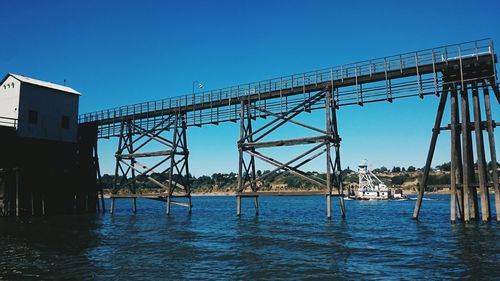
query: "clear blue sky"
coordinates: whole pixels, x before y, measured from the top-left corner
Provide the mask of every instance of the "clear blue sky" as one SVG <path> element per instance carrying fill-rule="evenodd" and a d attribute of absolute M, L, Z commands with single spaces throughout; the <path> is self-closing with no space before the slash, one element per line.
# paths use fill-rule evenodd
<path fill-rule="evenodd" d="M 65 78 L 68 85 L 83 93 L 79 103 L 81 113 L 122 105 L 174 96 L 190 92 L 194 80 L 202 81 L 207 90 L 355 61 L 464 41 L 490 37 L 500 46 L 500 3 L 495 1 L 260 1 L 50 1 L 2 1 L 0 45 L 0 73 L 12 72 L 61 84 Z M 344 165 L 352 168 L 366 157 L 373 166 L 415 165 L 420 167 L 424 165 L 438 99 L 430 97 L 424 100 L 414 99 L 356 107 L 343 108 L 339 111 L 340 133 L 343 138 L 342 151 Z M 236 140 L 239 134 L 237 123 L 189 129 L 192 174 L 197 175 L 237 170 Z M 104 172 L 109 173 L 113 170 L 116 145 L 115 141 L 101 141 L 101 161 Z M 449 134 L 442 133 L 433 164 L 449 161 Z M 310 169 L 324 170 L 320 162 Z M 500 116 L 497 105 L 493 116 L 498 120 Z M 286 157 L 286 153 L 276 152 L 278 156 Z"/>

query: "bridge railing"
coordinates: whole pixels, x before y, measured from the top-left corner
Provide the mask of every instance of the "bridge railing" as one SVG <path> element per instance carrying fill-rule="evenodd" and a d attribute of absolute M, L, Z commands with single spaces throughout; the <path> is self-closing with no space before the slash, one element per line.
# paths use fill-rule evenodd
<path fill-rule="evenodd" d="M 289 90 L 298 90 L 302 89 L 305 95 L 307 86 L 315 85 L 327 82 L 340 81 L 347 79 L 356 79 L 361 76 L 370 76 L 376 73 L 386 73 L 415 67 L 418 75 L 419 67 L 425 65 L 434 65 L 438 64 L 486 54 L 494 54 L 492 39 L 483 39 L 457 44 L 444 46 L 375 59 L 363 61 L 312 71 L 239 85 L 221 89 L 135 104 L 79 115 L 79 123 L 96 122 L 103 120 L 118 122 L 123 118 L 149 118 L 148 113 L 167 111 L 174 109 L 187 110 L 185 111 L 196 110 L 196 106 L 203 106 L 210 105 L 215 102 L 227 101 L 227 105 L 231 106 L 235 100 L 245 96 L 256 95 L 272 92 L 281 92 Z M 346 95 L 337 96 L 337 104 L 350 103 L 354 97 Z M 434 74 L 433 88 L 437 86 L 437 73 Z M 418 80 L 419 88 L 423 89 L 425 81 Z"/>

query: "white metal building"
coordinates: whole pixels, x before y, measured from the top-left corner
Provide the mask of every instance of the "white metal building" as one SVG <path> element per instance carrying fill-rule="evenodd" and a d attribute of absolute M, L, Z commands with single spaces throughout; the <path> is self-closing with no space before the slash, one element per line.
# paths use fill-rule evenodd
<path fill-rule="evenodd" d="M 10 73 L 0 81 L 0 122 L 0 126 L 8 126 L 17 128 L 17 137 L 23 137 L 68 142 L 76 142 L 77 132 L 78 104 L 80 93 L 71 88 Z"/>

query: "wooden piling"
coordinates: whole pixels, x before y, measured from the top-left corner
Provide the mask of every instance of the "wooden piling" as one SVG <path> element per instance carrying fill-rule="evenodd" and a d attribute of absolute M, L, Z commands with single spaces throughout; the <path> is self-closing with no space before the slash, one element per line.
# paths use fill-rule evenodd
<path fill-rule="evenodd" d="M 481 194 L 481 213 L 483 221 L 489 221 L 491 216 L 489 201 L 489 194 L 487 184 L 486 164 L 485 157 L 484 143 L 481 125 L 481 115 L 479 103 L 478 91 L 476 82 L 474 82 L 472 91 L 473 95 L 474 128 L 476 139 L 476 143 L 478 162 L 478 167 L 479 183 Z"/>
<path fill-rule="evenodd" d="M 136 213 L 137 209 L 137 198 L 134 197 L 132 200 L 132 209 L 134 214 Z"/>
<path fill-rule="evenodd" d="M 464 220 L 464 202 L 463 179 L 463 168 L 462 159 L 461 136 L 460 111 L 459 110 L 459 99 L 458 92 L 456 87 L 453 88 L 455 99 L 455 104 L 454 108 L 455 114 L 454 121 L 453 121 L 455 129 L 455 148 L 454 153 L 456 161 L 455 170 L 455 175 L 457 186 L 456 190 L 457 204 L 457 210 L 458 208 L 457 217 L 460 220 Z"/>
<path fill-rule="evenodd" d="M 331 179 L 331 145 L 328 140 L 326 143 L 326 189 L 328 193 L 327 198 L 327 219 L 330 220 L 331 218 L 331 196 L 332 192 Z M 333 132 L 332 131 L 330 115 L 331 95 L 330 91 L 326 91 L 325 96 L 325 101 L 326 123 L 326 132 L 328 136 L 331 136 Z"/>
<path fill-rule="evenodd" d="M 115 209 L 115 198 L 111 198 L 111 201 L 110 214 L 113 214 Z"/>
<path fill-rule="evenodd" d="M 169 196 L 167 197 L 166 206 L 166 215 L 170 215 L 171 209 L 171 196 Z"/>
<path fill-rule="evenodd" d="M 456 98 L 457 94 L 456 89 L 454 84 L 452 87 L 450 98 L 450 103 L 451 119 L 450 123 L 451 131 L 451 164 L 450 175 L 451 179 L 450 188 L 450 220 L 453 224 L 456 219 L 456 204 L 457 200 L 456 196 L 457 192 L 456 185 L 456 174 L 458 158 L 457 155 L 457 145 L 456 141 L 457 127 L 456 119 L 457 113 L 457 107 Z"/>
<path fill-rule="evenodd" d="M 335 139 L 334 148 L 335 146 L 335 166 L 339 173 L 337 177 L 338 178 L 339 192 L 339 200 L 342 218 L 345 218 L 346 214 L 344 198 L 343 182 L 340 153 L 340 139 L 337 120 L 337 108 L 335 104 L 335 99 L 331 97 L 331 103 L 330 108 L 332 116 L 331 121 L 333 129 L 333 136 Z"/>
<path fill-rule="evenodd" d="M 469 101 L 467 88 L 461 88 L 461 105 L 462 121 L 461 125 L 462 137 L 462 153 L 463 161 L 462 188 L 464 192 L 464 221 L 467 222 L 477 217 L 477 207 L 475 191 L 475 187 L 472 187 L 472 183 L 474 178 L 474 171 L 473 169 L 474 165 L 472 155 L 472 146 L 471 133 L 468 125 L 470 124 Z"/>
<path fill-rule="evenodd" d="M 327 212 L 327 219 L 330 220 L 331 218 L 331 194 L 327 194 L 326 197 L 326 202 L 327 208 L 326 206 Z"/>
<path fill-rule="evenodd" d="M 438 136 L 440 132 L 440 127 L 447 99 L 449 89 L 450 85 L 446 84 L 443 87 L 443 91 L 441 95 L 439 104 L 434 126 L 430 145 L 427 157 L 426 163 L 420 184 L 420 188 L 412 218 L 414 219 L 418 219 L 419 214 L 425 189 L 427 187 L 427 183 L 430 170 L 435 149 Z"/>
<path fill-rule="evenodd" d="M 237 213 L 236 211 L 237 216 L 240 216 L 241 214 L 241 196 L 236 195 L 238 196 L 236 196 L 237 206 Z"/>
<path fill-rule="evenodd" d="M 245 128 L 244 122 L 245 122 L 244 116 L 244 112 L 245 106 L 244 100 L 242 100 L 240 104 L 240 137 L 238 143 L 239 160 L 238 171 L 238 177 L 237 179 L 238 183 L 237 192 L 242 192 L 243 190 L 244 183 L 243 174 L 243 163 L 244 159 L 243 152 L 243 147 L 241 146 L 244 142 Z M 237 195 L 236 194 L 237 208 L 236 212 L 237 216 L 241 216 L 241 196 Z"/>
<path fill-rule="evenodd" d="M 483 82 L 483 90 L 484 96 L 485 110 L 487 122 L 487 130 L 489 143 L 491 163 L 492 163 L 492 175 L 493 189 L 495 193 L 495 200 L 496 218 L 500 223 L 500 190 L 498 174 L 498 167 L 497 163 L 496 150 L 494 136 L 494 126 L 492 116 L 490 98 L 488 87 L 488 83 L 485 79 Z"/>

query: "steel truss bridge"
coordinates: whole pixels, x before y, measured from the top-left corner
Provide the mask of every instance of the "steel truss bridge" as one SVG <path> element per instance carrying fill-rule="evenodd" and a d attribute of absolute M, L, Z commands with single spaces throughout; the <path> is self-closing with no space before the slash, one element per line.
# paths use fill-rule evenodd
<path fill-rule="evenodd" d="M 496 64 L 497 60 L 492 40 L 484 39 L 401 54 L 240 85 L 227 88 L 118 107 L 80 115 L 79 120 L 80 126 L 95 126 L 98 139 L 118 137 L 119 142 L 116 154 L 115 188 L 128 187 L 135 193 L 136 180 L 143 179 L 166 190 L 166 195 L 155 199 L 167 202 L 167 215 L 172 204 L 187 207 L 191 213 L 191 195 L 188 160 L 189 153 L 186 134 L 187 127 L 232 122 L 240 122 L 238 187 L 236 191 L 237 205 L 237 215 L 241 214 L 241 198 L 253 198 L 257 215 L 259 211 L 258 198 L 259 182 L 275 172 L 282 171 L 299 176 L 326 190 L 327 217 L 331 219 L 331 199 L 335 188 L 338 194 L 343 194 L 340 154 L 340 138 L 336 115 L 339 107 L 377 102 L 392 102 L 396 99 L 413 97 L 436 96 L 440 99 L 427 160 L 413 217 L 418 218 L 438 135 L 443 130 L 451 131 L 451 221 L 479 219 L 477 187 L 481 190 L 481 220 L 490 220 L 491 212 L 487 195 L 489 186 L 495 190 L 496 213 L 500 210 L 500 193 L 496 163 L 496 155 L 493 131 L 497 123 L 492 120 L 490 90 L 495 94 L 498 107 L 500 96 L 497 81 Z M 263 154 L 262 148 L 299 145 L 308 143 L 313 147 L 284 163 Z M 312 137 L 283 139 L 275 141 L 267 141 L 267 137 L 286 123 L 309 129 Z M 325 156 L 326 179 L 303 172 L 299 168 L 321 156 Z M 325 127 L 319 128 L 298 121 L 297 116 L 315 110 L 325 111 Z M 493 167 L 490 177 L 486 166 L 483 130 L 487 133 Z M 256 158 L 276 167 L 269 173 L 256 176 Z M 441 125 L 446 103 L 450 104 L 451 121 L 446 127 Z M 477 176 L 474 167 L 472 135 L 475 134 L 478 167 Z M 148 151 L 146 147 L 152 143 L 163 146 L 163 150 Z M 341 216 L 345 216 L 343 196 L 339 196 Z M 257 127 L 254 121 L 258 118 L 266 119 L 263 125 Z M 486 121 L 481 120 L 481 104 L 485 109 Z M 144 157 L 157 163 L 146 167 Z M 134 199 L 132 208 L 135 212 L 135 196 L 126 196 Z M 479 99 L 479 89 L 483 95 Z M 471 109 L 474 117 L 471 122 Z M 97 143 L 95 153 L 97 159 Z"/>

